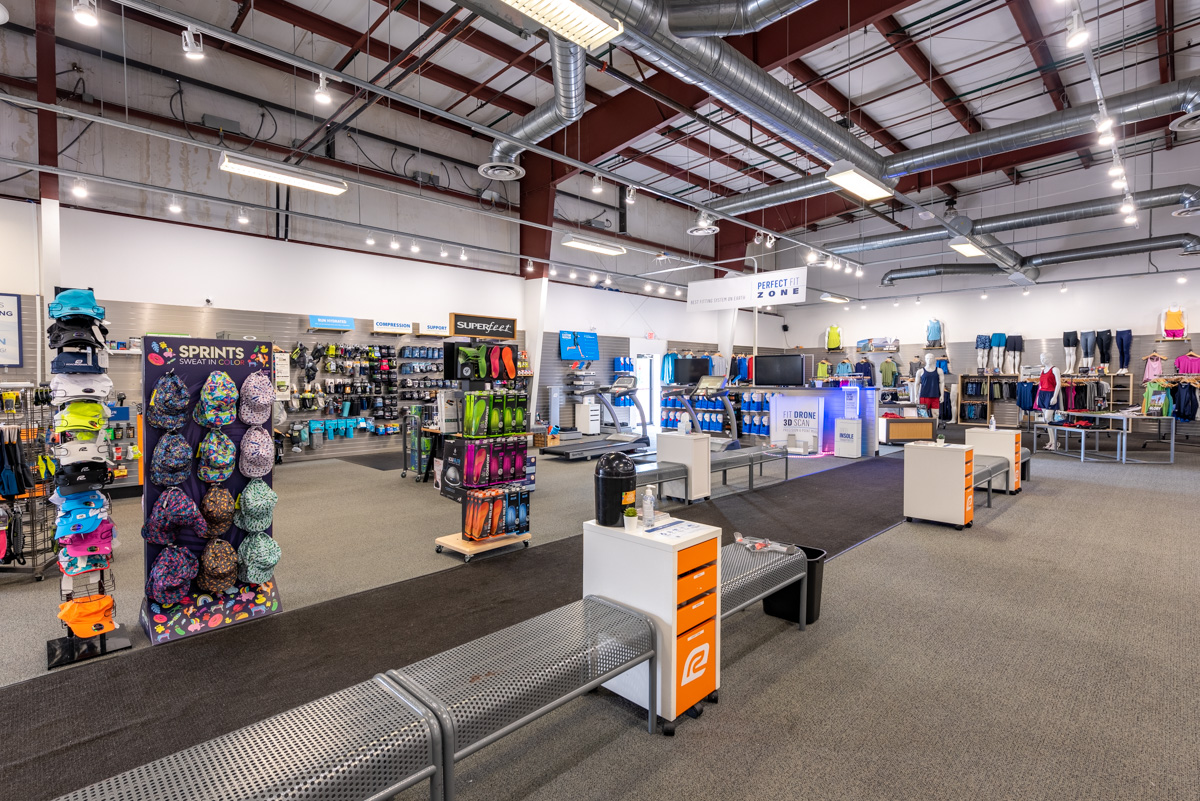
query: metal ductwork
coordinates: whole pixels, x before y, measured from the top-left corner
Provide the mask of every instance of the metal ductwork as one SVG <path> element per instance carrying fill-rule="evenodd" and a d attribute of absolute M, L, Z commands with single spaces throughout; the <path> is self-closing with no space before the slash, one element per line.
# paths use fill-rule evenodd
<path fill-rule="evenodd" d="M 667 0 L 669 24 L 672 34 L 681 38 L 711 36 L 722 37 L 752 33 L 811 4 L 817 0 L 709 0 Z"/>
<path fill-rule="evenodd" d="M 1089 260 L 1147 253 L 1164 250 L 1183 249 L 1180 255 L 1191 256 L 1200 256 L 1200 236 L 1193 234 L 1179 234 L 1134 241 L 1097 245 L 1026 257 L 1022 261 L 1022 267 L 1041 267 Z"/>
<path fill-rule="evenodd" d="M 1044 225 L 1056 224 L 1116 214 L 1124 199 L 1123 195 L 986 218 L 973 223 L 971 234 L 989 234 Z M 954 234 L 941 227 L 929 227 L 849 240 L 843 240 L 826 244 L 824 248 L 836 256 L 950 239 Z M 1132 199 L 1137 209 L 1149 209 L 1183 205 L 1185 209 L 1200 208 L 1200 185 L 1179 185 L 1132 194 Z"/>
<path fill-rule="evenodd" d="M 846 159 L 873 174 L 882 174 L 883 156 L 805 101 L 723 40 L 713 37 L 680 39 L 671 33 L 664 0 L 592 0 L 594 4 L 624 24 L 624 34 L 613 42 L 627 49 L 678 79 L 695 85 L 756 123 L 799 146 L 817 159 L 830 164 L 840 159 Z"/>
<path fill-rule="evenodd" d="M 1028 120 L 887 156 L 883 161 L 883 168 L 874 174 L 885 179 L 893 179 L 1079 135 L 1095 133 L 1095 118 L 1099 113 L 1097 104 L 1093 102 Z M 1148 120 L 1182 111 L 1188 113 L 1200 111 L 1200 76 L 1117 95 L 1106 101 L 1107 112 L 1119 126 Z M 838 188 L 822 176 L 817 175 L 740 195 L 711 204 L 713 208 L 727 214 L 738 215 L 834 191 Z M 868 163 L 854 162 L 864 169 L 872 170 Z"/>
<path fill-rule="evenodd" d="M 951 275 L 984 276 L 1000 275 L 1006 273 L 1003 268 L 993 265 L 933 265 L 931 266 L 905 268 L 888 271 L 881 277 L 881 286 L 893 286 L 895 281 Z"/>
<path fill-rule="evenodd" d="M 552 53 L 554 97 L 536 108 L 522 119 L 509 133 L 513 136 L 535 144 L 579 120 L 585 111 L 585 51 L 579 46 L 550 34 L 549 39 Z M 516 161 L 525 148 L 508 142 L 497 140 L 493 143 L 490 162 L 479 166 L 479 173 L 489 179 L 507 181 L 520 179 L 526 172 Z"/>

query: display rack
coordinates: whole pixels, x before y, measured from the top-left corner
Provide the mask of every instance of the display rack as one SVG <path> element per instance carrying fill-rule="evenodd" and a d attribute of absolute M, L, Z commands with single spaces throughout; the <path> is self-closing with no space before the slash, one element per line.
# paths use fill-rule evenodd
<path fill-rule="evenodd" d="M 47 668 L 51 669 L 95 658 L 133 647 L 130 638 L 120 633 L 119 627 L 110 633 L 102 633 L 94 637 L 83 638 L 76 636 L 66 624 L 62 623 L 66 636 L 47 641 Z M 104 594 L 113 598 L 113 615 L 115 619 L 117 609 L 116 598 L 116 583 L 113 567 L 116 558 L 114 553 L 109 555 L 108 569 L 74 576 L 63 574 L 60 581 L 60 597 L 63 602 Z"/>
<path fill-rule="evenodd" d="M 46 567 L 55 561 L 54 544 L 54 524 L 56 512 L 47 499 L 53 488 L 53 479 L 34 470 L 33 475 L 36 485 L 32 491 L 19 494 L 2 501 L 10 520 L 19 520 L 22 544 L 18 556 L 14 553 L 6 556 L 7 562 L 0 561 L 0 574 L 30 574 L 38 581 L 43 580 Z M 40 456 L 48 456 L 48 437 L 53 425 L 54 407 L 47 405 L 35 405 L 32 385 L 0 384 L 0 391 L 17 394 L 18 400 L 13 411 L 0 412 L 0 424 L 18 435 L 21 455 L 26 464 L 36 465 Z M 6 530 L 0 527 L 0 536 L 6 536 Z"/>
<path fill-rule="evenodd" d="M 997 427 L 1019 427 L 1021 422 L 1021 412 L 1014 399 L 1003 398 L 999 399 L 994 398 L 993 388 L 1000 385 L 1015 384 L 1020 381 L 1020 376 L 1013 374 L 1000 375 L 960 375 L 958 381 L 958 422 L 965 426 L 987 426 L 992 416 L 996 418 Z M 968 388 L 980 390 L 968 392 Z M 975 414 L 969 414 L 973 409 Z"/>

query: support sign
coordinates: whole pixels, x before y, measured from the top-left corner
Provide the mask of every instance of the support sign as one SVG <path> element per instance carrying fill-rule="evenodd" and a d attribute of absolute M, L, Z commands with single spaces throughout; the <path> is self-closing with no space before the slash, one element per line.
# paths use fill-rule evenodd
<path fill-rule="evenodd" d="M 799 303 L 805 302 L 807 283 L 807 265 L 802 267 L 741 276 L 691 282 L 688 286 L 688 311 L 707 311 Z"/>

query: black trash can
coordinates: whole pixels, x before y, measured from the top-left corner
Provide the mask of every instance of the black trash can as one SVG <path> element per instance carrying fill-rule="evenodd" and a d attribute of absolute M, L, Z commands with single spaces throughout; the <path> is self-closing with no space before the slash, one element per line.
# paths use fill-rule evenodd
<path fill-rule="evenodd" d="M 811 624 L 819 620 L 822 588 L 823 567 L 827 552 L 823 549 L 797 545 L 807 557 L 806 596 L 806 607 L 805 624 Z M 763 609 L 766 614 L 785 619 L 798 624 L 798 611 L 799 605 L 798 582 L 793 584 L 763 599 Z"/>
<path fill-rule="evenodd" d="M 608 453 L 599 458 L 595 471 L 595 514 L 598 524 L 604 526 L 623 526 L 623 513 L 626 508 L 634 506 L 636 502 L 636 468 L 632 460 L 623 453 Z"/>

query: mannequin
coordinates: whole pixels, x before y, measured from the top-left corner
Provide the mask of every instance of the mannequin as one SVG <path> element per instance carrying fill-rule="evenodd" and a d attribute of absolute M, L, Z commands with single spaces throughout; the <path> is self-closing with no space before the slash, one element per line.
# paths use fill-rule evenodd
<path fill-rule="evenodd" d="M 927 347 L 933 348 L 937 347 L 941 347 L 944 340 L 944 333 L 942 323 L 936 318 L 930 318 L 927 322 L 927 332 L 926 336 L 927 342 Z"/>
<path fill-rule="evenodd" d="M 975 346 L 977 353 L 977 366 L 980 370 L 984 370 L 988 367 L 991 345 L 991 336 L 984 334 L 979 334 L 976 338 Z"/>
<path fill-rule="evenodd" d="M 1109 374 L 1113 340 L 1112 329 L 1098 329 L 1096 332 L 1096 349 L 1099 355 L 1100 369 L 1103 374 Z"/>
<path fill-rule="evenodd" d="M 924 361 L 924 367 L 918 371 L 916 378 L 918 404 L 929 409 L 932 413 L 938 411 L 945 391 L 945 374 L 937 368 L 933 354 L 926 354 Z"/>
<path fill-rule="evenodd" d="M 1047 425 L 1052 422 L 1054 411 L 1060 408 L 1061 388 L 1061 376 L 1059 370 L 1051 364 L 1051 357 L 1047 352 L 1040 355 L 1041 371 L 1038 388 L 1037 405 L 1042 411 L 1043 420 Z M 1046 449 L 1056 450 L 1056 433 L 1052 428 L 1049 432 L 1049 442 Z"/>
<path fill-rule="evenodd" d="M 831 324 L 825 332 L 824 337 L 826 349 L 831 351 L 842 349 L 842 329 L 836 324 Z"/>
<path fill-rule="evenodd" d="M 991 337 L 991 364 L 993 371 L 997 374 L 1001 373 L 1004 363 L 1006 350 L 1007 338 L 1006 334 L 1000 333 L 993 333 Z"/>
<path fill-rule="evenodd" d="M 1173 303 L 1163 311 L 1161 319 L 1161 334 L 1164 339 L 1183 339 L 1187 337 L 1187 327 L 1186 312 L 1177 304 Z"/>
<path fill-rule="evenodd" d="M 1063 333 L 1063 341 L 1065 360 L 1065 370 L 1066 374 L 1070 375 L 1075 373 L 1075 367 L 1077 360 L 1077 349 L 1079 345 L 1079 335 L 1077 331 L 1071 331 Z"/>
<path fill-rule="evenodd" d="M 1089 369 L 1093 366 L 1093 358 L 1096 341 L 1096 331 L 1085 331 L 1081 333 L 1081 357 L 1080 366 Z"/>

